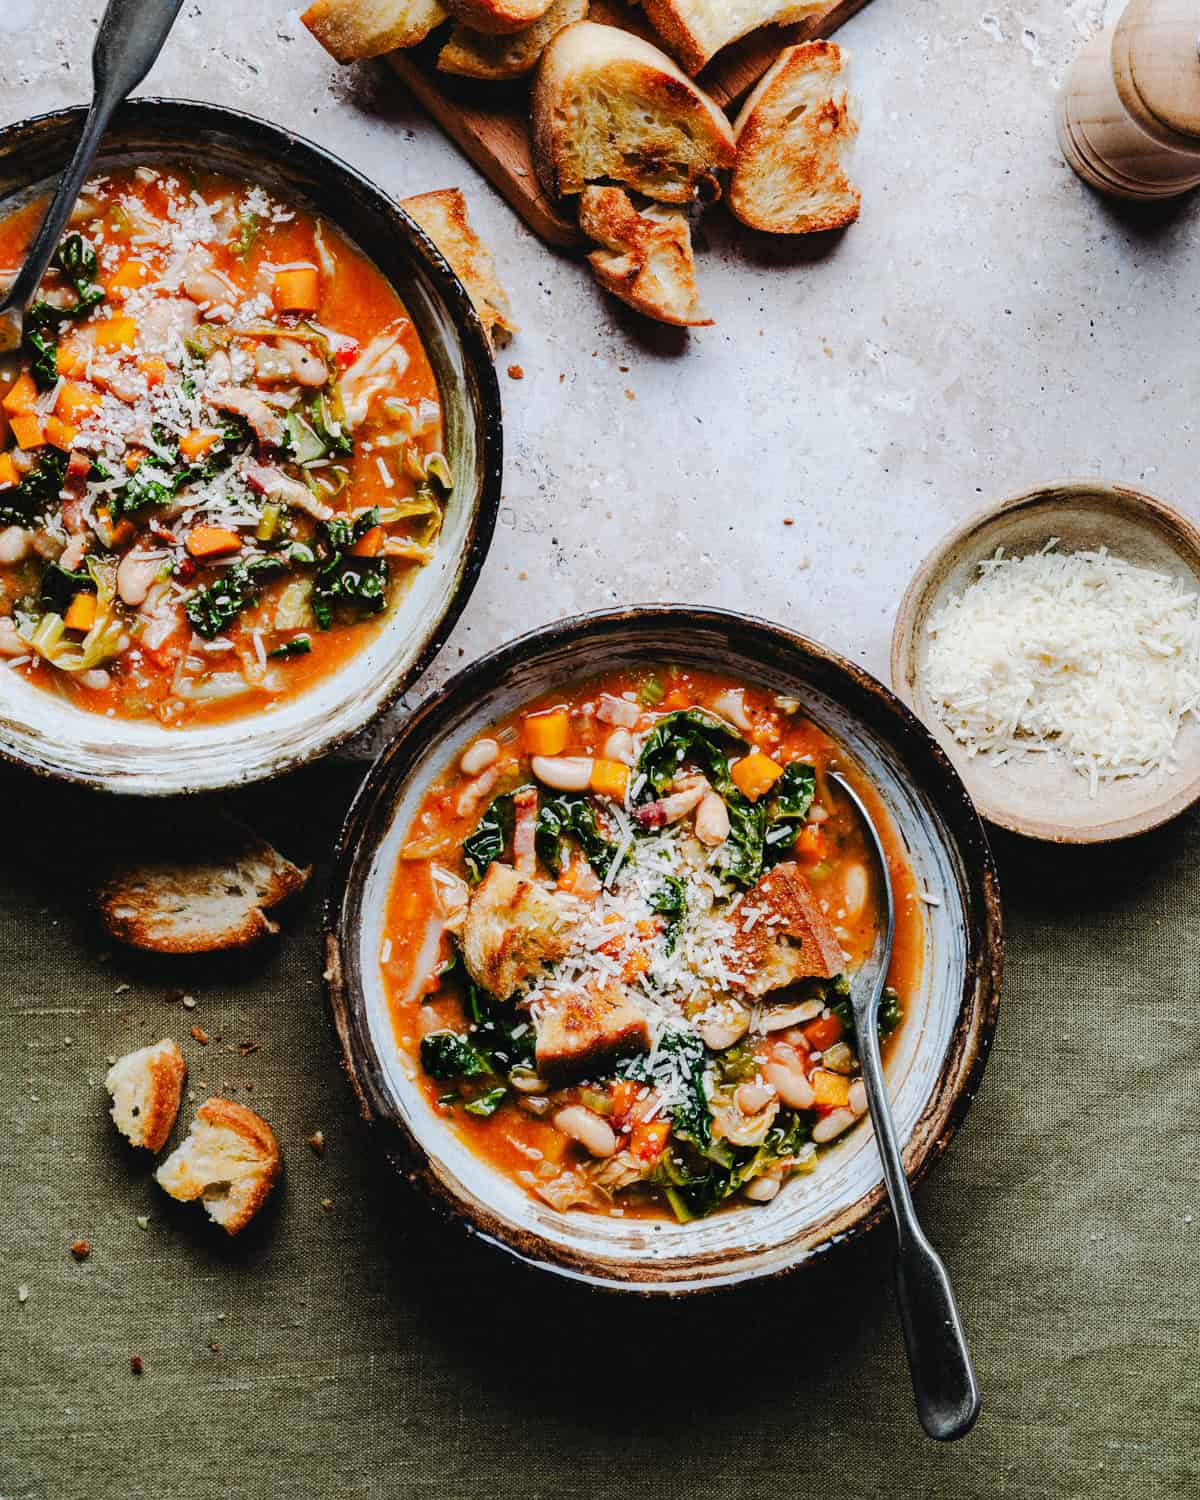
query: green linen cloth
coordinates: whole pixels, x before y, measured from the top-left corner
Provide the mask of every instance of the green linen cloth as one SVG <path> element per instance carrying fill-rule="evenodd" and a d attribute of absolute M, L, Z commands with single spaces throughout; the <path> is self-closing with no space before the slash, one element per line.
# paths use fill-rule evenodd
<path fill-rule="evenodd" d="M 359 772 L 330 765 L 225 800 L 293 858 L 317 866 L 280 939 L 237 957 L 169 961 L 117 949 L 97 928 L 82 898 L 98 832 L 119 823 L 171 830 L 173 809 L 64 792 L 17 772 L 0 773 L 6 854 L 0 884 L 0 1497 L 4 1500 L 395 1500 L 558 1500 L 562 1496 L 814 1500 L 1045 1500 L 1200 1496 L 1200 1102 L 1200 879 L 1200 822 L 1193 816 L 1134 844 L 1088 852 L 1001 846 L 1009 961 L 997 1043 L 978 1099 L 948 1154 L 917 1193 L 920 1211 L 955 1280 L 983 1391 L 983 1417 L 967 1441 L 939 1448 L 916 1426 L 891 1289 L 892 1250 L 887 1226 L 784 1281 L 679 1302 L 627 1300 L 529 1271 L 444 1224 L 373 1155 L 369 1130 L 357 1121 L 323 1003 L 319 923 L 329 847 Z M 249 1103 L 274 1124 L 286 1157 L 285 1179 L 269 1209 L 236 1241 L 154 1187 L 145 1155 L 125 1148 L 106 1116 L 105 1059 L 170 1033 L 184 1046 L 197 1099 L 212 1090 Z M 328 1144 L 321 1159 L 304 1142 L 319 1128 Z M 93 1247 L 83 1263 L 69 1249 L 81 1236 Z"/>

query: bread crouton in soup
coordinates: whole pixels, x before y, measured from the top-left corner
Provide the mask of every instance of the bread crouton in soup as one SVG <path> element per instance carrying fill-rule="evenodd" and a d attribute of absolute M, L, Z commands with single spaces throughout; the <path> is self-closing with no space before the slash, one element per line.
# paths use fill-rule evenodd
<path fill-rule="evenodd" d="M 506 1000 L 569 950 L 570 940 L 580 916 L 575 898 L 519 875 L 512 867 L 494 862 L 480 885 L 472 895 L 462 935 L 462 952 L 467 971 L 476 982 L 497 999 Z"/>
<path fill-rule="evenodd" d="M 536 1061 L 539 1075 L 559 1080 L 566 1075 L 583 1076 L 610 1059 L 649 1049 L 650 1039 L 646 1015 L 630 1002 L 617 984 L 602 988 L 590 986 L 564 996 L 549 997 L 543 1002 L 537 1028 Z"/>
<path fill-rule="evenodd" d="M 187 1065 L 175 1040 L 167 1038 L 121 1057 L 110 1068 L 105 1078 L 105 1086 L 112 1099 L 110 1114 L 117 1128 L 133 1146 L 156 1152 L 162 1148 L 170 1134 L 178 1114 Z"/>
<path fill-rule="evenodd" d="M 207 1215 L 231 1235 L 240 1233 L 265 1203 L 280 1176 L 282 1160 L 278 1142 L 269 1124 L 257 1113 L 234 1101 L 213 1097 L 198 1108 L 187 1137 L 155 1172 L 156 1182 L 171 1196 L 183 1202 L 202 1198 Z"/>
<path fill-rule="evenodd" d="M 805 978 L 834 978 L 845 969 L 845 956 L 830 923 L 810 885 L 794 863 L 781 863 L 752 886 L 737 914 L 738 923 L 734 946 L 738 971 L 742 977 L 739 988 L 755 999 Z"/>

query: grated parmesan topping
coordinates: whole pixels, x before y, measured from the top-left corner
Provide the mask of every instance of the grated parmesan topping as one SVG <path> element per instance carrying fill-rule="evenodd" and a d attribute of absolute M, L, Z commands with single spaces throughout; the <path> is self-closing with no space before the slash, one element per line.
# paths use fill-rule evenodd
<path fill-rule="evenodd" d="M 1173 749 L 1184 720 L 1195 717 L 1200 699 L 1200 595 L 1177 578 L 1134 565 L 1101 550 L 1060 553 L 1053 537 L 1038 554 L 1007 558 L 1001 549 L 979 566 L 979 576 L 930 619 L 923 685 L 940 718 L 970 754 L 989 754 L 998 764 L 1025 754 L 1058 753 L 1089 780 L 1093 797 L 1102 782 L 1153 773 L 1170 774 L 1178 768 Z"/>

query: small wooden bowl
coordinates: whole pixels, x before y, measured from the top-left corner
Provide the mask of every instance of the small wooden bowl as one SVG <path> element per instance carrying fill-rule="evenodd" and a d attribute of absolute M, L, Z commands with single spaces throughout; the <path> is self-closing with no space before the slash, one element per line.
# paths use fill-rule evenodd
<path fill-rule="evenodd" d="M 927 647 L 926 625 L 930 617 L 977 576 L 977 565 L 1003 547 L 1006 553 L 1030 553 L 1057 537 L 1064 552 L 1105 546 L 1122 559 L 1188 580 L 1200 590 L 1200 529 L 1160 500 L 1128 488 L 1085 480 L 1068 480 L 1014 496 L 981 513 L 943 539 L 918 570 L 901 601 L 892 636 L 891 672 L 894 689 L 927 725 L 957 769 L 985 820 L 1023 836 L 1061 843 L 1085 844 L 1115 840 L 1145 832 L 1180 814 L 1200 798 L 1200 726 L 1189 720 L 1175 745 L 1181 767 L 1171 776 L 1152 775 L 1101 784 L 1093 798 L 1086 778 L 1053 754 L 1019 758 L 997 765 L 989 756 L 970 756 L 946 728 L 922 689 L 921 672 Z"/>

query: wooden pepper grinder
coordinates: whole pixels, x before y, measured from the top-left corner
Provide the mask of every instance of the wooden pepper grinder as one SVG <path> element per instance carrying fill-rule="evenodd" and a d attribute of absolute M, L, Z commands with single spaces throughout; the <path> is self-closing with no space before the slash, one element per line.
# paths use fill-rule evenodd
<path fill-rule="evenodd" d="M 1173 197 L 1200 185 L 1200 4 L 1195 0 L 1133 0 L 1117 24 L 1096 35 L 1077 58 L 1059 96 L 1057 123 L 1059 143 L 1068 163 L 1084 181 L 1100 191 L 1132 199 L 1152 200 Z"/>

